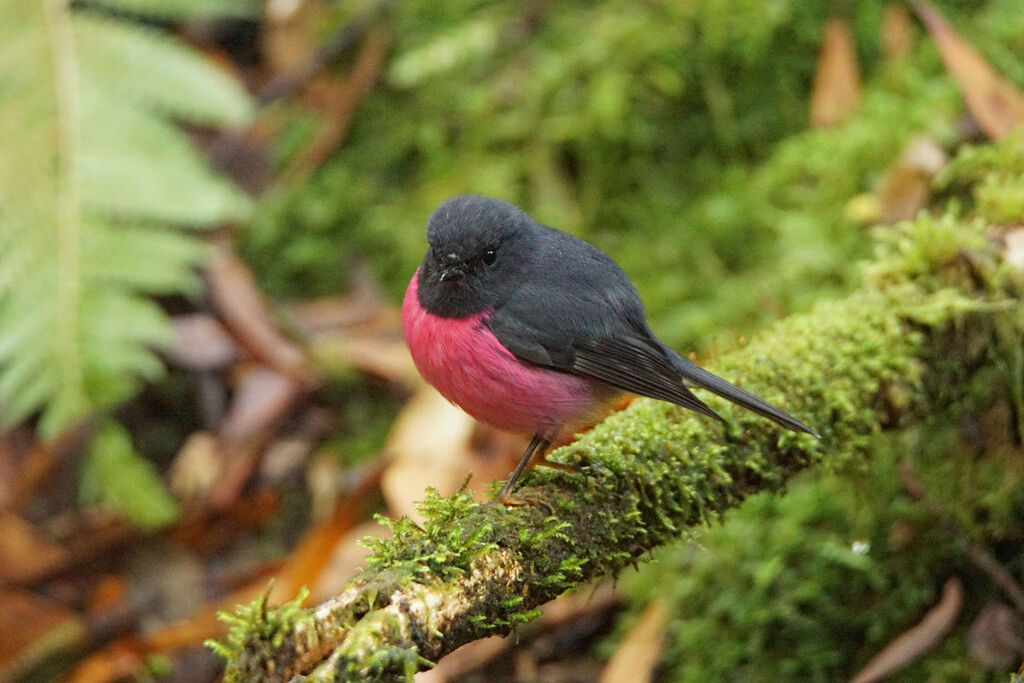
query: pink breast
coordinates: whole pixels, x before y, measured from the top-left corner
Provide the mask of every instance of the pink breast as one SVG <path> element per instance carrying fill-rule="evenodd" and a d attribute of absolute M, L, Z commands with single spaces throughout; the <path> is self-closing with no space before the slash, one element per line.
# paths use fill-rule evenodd
<path fill-rule="evenodd" d="M 443 318 L 429 313 L 420 304 L 416 294 L 418 277 L 414 275 L 407 290 L 402 307 L 403 332 L 414 361 L 421 375 L 443 395 L 475 418 L 500 429 L 553 437 L 563 425 L 574 422 L 586 416 L 599 398 L 592 383 L 587 380 L 520 361 L 502 345 L 486 325 L 490 312 L 459 319 Z"/>

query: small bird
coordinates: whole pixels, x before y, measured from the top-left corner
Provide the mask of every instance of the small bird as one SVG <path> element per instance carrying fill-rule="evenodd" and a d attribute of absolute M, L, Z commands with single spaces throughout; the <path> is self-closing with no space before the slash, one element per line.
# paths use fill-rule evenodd
<path fill-rule="evenodd" d="M 508 202 L 476 195 L 461 195 L 445 201 L 430 216 L 427 228 L 428 251 L 407 287 L 402 308 L 402 330 L 419 373 L 445 397 L 478 420 L 503 430 L 533 434 L 533 438 L 498 497 L 509 502 L 515 483 L 534 457 L 541 458 L 564 430 L 591 418 L 614 397 L 626 392 L 667 401 L 723 422 L 725 421 L 688 389 L 686 380 L 790 429 L 818 436 L 815 431 L 778 408 L 703 369 L 666 346 L 650 331 L 638 292 L 621 268 L 595 245 L 541 224 Z"/>

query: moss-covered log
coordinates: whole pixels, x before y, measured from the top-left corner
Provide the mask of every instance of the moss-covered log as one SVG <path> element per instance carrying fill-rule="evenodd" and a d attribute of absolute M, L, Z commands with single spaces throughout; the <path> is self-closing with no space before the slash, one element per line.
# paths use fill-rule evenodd
<path fill-rule="evenodd" d="M 943 407 L 972 370 L 993 362 L 1010 334 L 1020 346 L 1019 284 L 977 227 L 924 218 L 887 233 L 885 252 L 867 270 L 866 283 L 859 292 L 783 321 L 746 346 L 711 360 L 713 369 L 800 417 L 821 432 L 822 440 L 780 431 L 771 423 L 712 398 L 709 403 L 731 423 L 725 428 L 658 401 L 638 401 L 554 456 L 579 468 L 576 474 L 540 468 L 530 474 L 520 495 L 544 503 L 513 508 L 473 502 L 461 493 L 449 498 L 430 496 L 422 506 L 428 521 L 420 528 L 405 520 L 393 523 L 394 540 L 374 540 L 371 563 L 342 594 L 313 609 L 251 610 L 230 637 L 228 678 L 284 680 L 300 675 L 326 680 L 392 680 L 407 677 L 461 645 L 489 635 L 508 633 L 516 623 L 532 619 L 537 607 L 566 590 L 636 563 L 649 551 L 717 518 L 755 492 L 780 489 L 793 474 L 814 464 L 864 456 L 878 431 L 912 423 Z"/>

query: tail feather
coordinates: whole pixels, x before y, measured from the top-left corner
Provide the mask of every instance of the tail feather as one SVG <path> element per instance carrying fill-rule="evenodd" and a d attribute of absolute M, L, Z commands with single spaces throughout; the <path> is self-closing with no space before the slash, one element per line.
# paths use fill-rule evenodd
<path fill-rule="evenodd" d="M 817 432 L 795 418 L 754 395 L 707 371 L 666 347 L 675 367 L 685 378 L 718 395 L 793 431 L 811 434 L 817 438 L 821 438 Z"/>

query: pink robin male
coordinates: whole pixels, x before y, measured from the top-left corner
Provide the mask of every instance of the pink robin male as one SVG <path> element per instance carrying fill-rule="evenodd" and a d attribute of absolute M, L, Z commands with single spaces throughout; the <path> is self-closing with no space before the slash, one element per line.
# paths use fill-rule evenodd
<path fill-rule="evenodd" d="M 634 286 L 615 262 L 593 245 L 541 224 L 508 202 L 479 196 L 456 196 L 441 204 L 430 217 L 427 229 L 428 251 L 407 289 L 402 308 L 403 332 L 417 369 L 440 393 L 475 418 L 502 430 L 530 433 L 533 438 L 502 490 L 499 498 L 508 502 L 516 482 L 534 456 L 541 457 L 564 429 L 585 421 L 616 395 L 627 392 L 667 401 L 725 422 L 684 385 L 686 380 L 794 431 L 818 435 L 808 426 L 759 398 L 706 371 L 664 345 L 648 328 L 644 307 Z"/>

